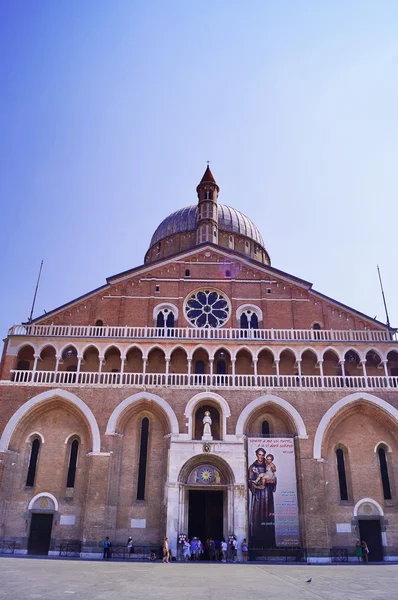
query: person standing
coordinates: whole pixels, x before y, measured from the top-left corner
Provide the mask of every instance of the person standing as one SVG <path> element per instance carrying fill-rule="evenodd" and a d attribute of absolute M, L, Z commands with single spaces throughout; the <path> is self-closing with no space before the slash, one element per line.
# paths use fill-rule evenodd
<path fill-rule="evenodd" d="M 215 552 L 215 561 L 218 562 L 220 561 L 220 551 L 221 543 L 219 539 L 215 539 L 217 540 L 214 540 Z"/>
<path fill-rule="evenodd" d="M 191 559 L 194 561 L 198 560 L 197 559 L 197 554 L 198 546 L 196 537 L 193 537 L 190 544 L 191 555 Z"/>
<path fill-rule="evenodd" d="M 169 563 L 169 550 L 168 539 L 170 539 L 166 536 L 164 539 L 163 548 L 163 557 L 162 562 L 165 563 Z"/>
<path fill-rule="evenodd" d="M 130 559 L 131 557 L 134 552 L 134 547 L 132 537 L 129 537 L 128 540 L 127 545 L 128 555 Z"/>
<path fill-rule="evenodd" d="M 234 536 L 232 540 L 232 551 L 233 559 L 232 557 L 233 562 L 237 562 L 237 552 L 238 544 L 236 536 Z"/>
<path fill-rule="evenodd" d="M 103 560 L 109 560 L 111 557 L 111 549 L 112 545 L 110 541 L 108 536 L 107 535 L 103 543 Z"/>
<path fill-rule="evenodd" d="M 357 558 L 359 563 L 361 563 L 363 556 L 362 546 L 360 541 L 358 538 L 355 545 L 355 554 Z"/>
<path fill-rule="evenodd" d="M 187 538 L 186 538 L 183 543 L 183 557 L 185 561 L 188 561 L 190 559 L 191 555 L 190 540 Z"/>
<path fill-rule="evenodd" d="M 227 544 L 224 537 L 223 539 L 222 537 L 221 546 L 221 562 L 226 563 L 227 551 Z"/>
<path fill-rule="evenodd" d="M 364 563 L 368 563 L 369 548 L 368 547 L 366 542 L 362 540 L 361 544 L 363 560 Z"/>
<path fill-rule="evenodd" d="M 243 558 L 243 562 L 246 563 L 247 563 L 248 559 L 248 547 L 247 543 L 246 538 L 245 538 L 242 543 L 241 547 Z"/>
<path fill-rule="evenodd" d="M 210 537 L 209 542 L 209 560 L 212 561 L 214 560 L 215 556 L 215 545 L 214 541 L 212 537 Z"/>

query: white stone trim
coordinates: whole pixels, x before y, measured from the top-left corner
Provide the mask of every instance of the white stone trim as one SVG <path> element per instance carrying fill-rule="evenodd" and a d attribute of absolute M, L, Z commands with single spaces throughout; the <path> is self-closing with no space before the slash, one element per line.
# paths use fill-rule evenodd
<path fill-rule="evenodd" d="M 34 436 L 36 436 L 40 438 L 42 444 L 46 443 L 45 442 L 44 437 L 40 432 L 36 431 L 33 431 L 35 432 L 31 432 L 27 437 L 26 436 L 25 443 L 27 443 L 31 442 L 31 438 Z"/>
<path fill-rule="evenodd" d="M 324 361 L 324 356 L 326 352 L 330 351 L 331 352 L 337 357 L 338 361 L 344 361 L 344 357 L 346 352 L 344 349 L 344 354 L 341 354 L 341 353 L 337 348 L 332 346 L 329 346 L 327 347 L 321 351 L 321 357 Z"/>
<path fill-rule="evenodd" d="M 226 420 L 231 414 L 229 406 L 226 400 L 219 394 L 212 392 L 201 392 L 192 397 L 188 402 L 185 408 L 184 414 L 187 418 L 188 438 L 192 440 L 193 432 L 193 416 L 196 406 L 204 400 L 211 400 L 218 404 L 221 410 L 222 429 L 221 427 L 222 439 L 225 440 L 226 436 Z"/>
<path fill-rule="evenodd" d="M 363 352 L 364 360 L 365 360 L 368 353 L 370 352 L 374 352 L 379 357 L 381 362 L 386 359 L 386 355 L 379 349 L 378 349 L 373 346 L 366 348 Z"/>
<path fill-rule="evenodd" d="M 70 439 L 74 437 L 79 443 L 79 447 L 81 444 L 81 439 L 79 434 L 73 433 L 67 436 L 64 443 L 65 443 L 66 446 Z"/>
<path fill-rule="evenodd" d="M 58 351 L 58 350 L 54 343 L 52 342 L 43 342 L 37 349 L 37 354 L 41 356 L 41 352 L 46 348 L 51 347 L 55 352 L 56 355 Z"/>
<path fill-rule="evenodd" d="M 28 341 L 23 341 L 15 347 L 10 347 L 10 351 L 7 351 L 7 355 L 13 355 L 17 356 L 19 354 L 20 350 L 24 348 L 25 347 L 30 347 L 34 350 L 34 354 L 37 354 L 37 346 L 35 343 Z"/>
<path fill-rule="evenodd" d="M 68 343 L 63 344 L 59 350 L 58 351 L 60 357 L 62 358 L 62 355 L 65 350 L 70 347 L 74 348 L 76 351 L 76 358 L 78 358 L 80 349 L 79 348 L 79 344 L 76 345 L 76 343 L 71 341 Z"/>
<path fill-rule="evenodd" d="M 156 305 L 153 310 L 153 319 L 156 320 L 159 313 L 165 309 L 167 309 L 171 312 L 173 313 L 175 320 L 177 320 L 178 319 L 179 311 L 177 306 L 171 303 L 163 302 Z"/>
<path fill-rule="evenodd" d="M 256 350 L 254 348 L 253 351 L 254 358 L 258 359 L 259 355 L 262 351 L 268 351 L 272 356 L 274 362 L 277 358 L 276 353 L 276 348 L 272 348 L 271 346 L 262 346 Z"/>
<path fill-rule="evenodd" d="M 108 421 L 105 435 L 114 435 L 116 432 L 116 428 L 120 417 L 127 408 L 133 404 L 142 400 L 146 400 L 159 406 L 167 416 L 170 424 L 170 430 L 173 435 L 179 435 L 179 428 L 177 418 L 173 410 L 168 403 L 159 396 L 148 392 L 140 392 L 131 396 L 130 396 L 120 403 L 113 411 Z"/>
<path fill-rule="evenodd" d="M 376 453 L 379 447 L 383 445 L 387 448 L 387 452 L 390 453 L 392 452 L 392 450 L 389 444 L 386 442 L 382 440 L 378 442 L 377 442 L 374 448 L 374 452 Z"/>
<path fill-rule="evenodd" d="M 46 492 L 41 492 L 37 494 L 30 500 L 28 507 L 28 510 L 31 510 L 36 500 L 41 497 L 46 497 L 52 500 L 54 504 L 55 510 L 57 513 L 59 509 L 58 502 L 54 495 L 50 493 Z"/>
<path fill-rule="evenodd" d="M 302 360 L 302 357 L 303 353 L 308 351 L 309 352 L 314 356 L 316 357 L 318 363 L 321 359 L 322 361 L 322 358 L 314 347 L 307 346 L 305 347 L 299 351 L 299 360 Z"/>
<path fill-rule="evenodd" d="M 294 355 L 295 361 L 300 360 L 300 356 L 298 354 L 298 350 L 293 347 L 285 346 L 279 349 L 275 349 L 276 351 L 274 355 L 275 356 L 275 360 L 280 360 L 281 354 L 285 351 L 287 351 Z"/>
<path fill-rule="evenodd" d="M 304 421 L 298 411 L 287 401 L 277 396 L 270 394 L 266 394 L 259 397 L 251 402 L 244 408 L 239 417 L 236 426 L 236 436 L 243 436 L 244 434 L 245 426 L 252 413 L 260 407 L 270 403 L 275 404 L 287 412 L 294 422 L 298 436 L 305 439 L 308 437 Z"/>
<path fill-rule="evenodd" d="M 106 360 L 105 356 L 107 351 L 111 349 L 113 347 L 119 350 L 120 355 L 120 359 L 122 359 L 123 354 L 123 350 L 124 351 L 122 347 L 120 347 L 118 343 L 107 343 L 106 346 L 101 349 L 101 353 L 100 353 L 104 358 Z"/>
<path fill-rule="evenodd" d="M 58 397 L 69 402 L 74 405 L 82 412 L 86 419 L 91 432 L 92 440 L 92 448 L 94 452 L 100 451 L 100 434 L 98 425 L 94 415 L 90 408 L 79 398 L 74 394 L 65 390 L 59 389 L 54 389 L 42 393 L 35 396 L 23 404 L 12 416 L 8 422 L 2 434 L 0 441 L 0 451 L 7 451 L 13 434 L 17 426 L 21 420 L 32 408 L 49 400 Z"/>
<path fill-rule="evenodd" d="M 380 504 L 376 501 L 370 498 L 363 498 L 357 502 L 354 508 L 354 517 L 358 517 L 358 510 L 361 505 L 367 503 L 373 504 L 377 509 L 379 512 L 379 516 L 384 516 L 384 512 Z"/>
<path fill-rule="evenodd" d="M 233 350 L 230 351 L 231 355 L 231 359 L 235 359 L 236 361 L 238 353 L 242 351 L 243 350 L 247 351 L 250 355 L 252 359 L 252 361 L 257 360 L 257 358 L 254 350 L 247 346 L 243 345 L 244 346 L 238 346 L 240 347 L 232 351 Z"/>
<path fill-rule="evenodd" d="M 263 313 L 260 307 L 256 305 L 252 304 L 243 304 L 238 307 L 236 311 L 236 318 L 239 322 L 241 315 L 248 310 L 250 310 L 257 315 L 259 321 L 263 321 Z"/>
<path fill-rule="evenodd" d="M 391 416 L 398 423 L 398 410 L 385 401 L 371 394 L 364 392 L 356 392 L 339 400 L 332 406 L 328 410 L 323 416 L 316 431 L 314 442 L 314 452 L 313 450 L 314 459 L 318 460 L 322 458 L 322 445 L 325 433 L 332 420 L 337 414 L 340 411 L 348 405 L 355 402 L 364 401 L 378 407 Z"/>

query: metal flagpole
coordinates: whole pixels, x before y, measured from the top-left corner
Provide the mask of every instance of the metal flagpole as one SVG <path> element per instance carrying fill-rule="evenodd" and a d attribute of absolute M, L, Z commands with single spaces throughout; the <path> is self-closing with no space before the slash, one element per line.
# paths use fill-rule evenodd
<path fill-rule="evenodd" d="M 386 323 L 389 329 L 390 329 L 390 323 L 389 318 L 386 301 L 383 287 L 382 280 L 379 267 L 377 264 L 378 275 L 379 277 L 380 284 L 383 300 L 386 316 Z"/>
<path fill-rule="evenodd" d="M 38 276 L 37 282 L 33 299 L 32 306 L 29 319 L 28 322 L 31 323 L 33 315 L 34 308 L 36 300 L 37 293 L 41 275 L 43 264 L 44 261 L 42 259 L 41 263 Z"/>

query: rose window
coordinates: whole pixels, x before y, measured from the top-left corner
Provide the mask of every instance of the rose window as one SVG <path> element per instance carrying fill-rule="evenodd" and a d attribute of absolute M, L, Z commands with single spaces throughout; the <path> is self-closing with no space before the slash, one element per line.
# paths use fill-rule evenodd
<path fill-rule="evenodd" d="M 216 290 L 202 290 L 192 294 L 188 299 L 185 306 L 185 314 L 187 319 L 193 326 L 207 328 L 217 328 L 223 326 L 230 316 L 230 307 L 229 302 L 225 296 Z"/>

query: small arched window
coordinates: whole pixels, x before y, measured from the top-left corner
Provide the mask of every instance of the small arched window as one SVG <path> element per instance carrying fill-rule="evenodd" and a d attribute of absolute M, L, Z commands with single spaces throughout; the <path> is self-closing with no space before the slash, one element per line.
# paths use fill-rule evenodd
<path fill-rule="evenodd" d="M 270 434 L 270 426 L 268 421 L 266 420 L 265 419 L 262 423 L 262 435 L 267 436 L 271 435 Z"/>
<path fill-rule="evenodd" d="M 166 327 L 171 328 L 175 327 L 174 326 L 174 314 L 171 312 L 168 313 L 166 320 Z"/>
<path fill-rule="evenodd" d="M 148 440 L 149 434 L 149 420 L 147 417 L 143 417 L 141 424 L 141 434 L 140 447 L 139 462 L 138 475 L 137 496 L 137 500 L 145 500 L 146 471 L 147 463 Z"/>
<path fill-rule="evenodd" d="M 67 477 L 67 488 L 74 488 L 75 482 L 77 462 L 79 443 L 77 439 L 74 439 L 70 447 L 70 453 L 68 470 Z"/>
<path fill-rule="evenodd" d="M 154 311 L 154 318 L 156 322 L 156 328 L 174 328 L 176 319 L 178 315 L 178 311 L 171 305 L 158 305 Z M 162 335 L 166 334 L 163 331 Z"/>
<path fill-rule="evenodd" d="M 345 456 L 343 451 L 340 447 L 336 451 L 337 466 L 339 483 L 340 497 L 340 501 L 348 501 L 348 492 L 345 461 Z"/>
<path fill-rule="evenodd" d="M 190 271 L 191 270 L 187 269 L 185 271 L 185 277 L 190 277 Z"/>
<path fill-rule="evenodd" d="M 98 319 L 95 323 L 95 326 L 98 327 L 103 327 L 104 324 L 102 320 Z"/>
<path fill-rule="evenodd" d="M 243 329 L 248 329 L 249 327 L 248 322 L 248 318 L 246 313 L 242 313 L 241 317 L 240 318 L 240 328 Z"/>
<path fill-rule="evenodd" d="M 34 485 L 37 468 L 38 458 L 40 447 L 40 440 L 36 438 L 32 441 L 31 451 L 27 475 L 26 484 L 27 487 L 33 487 Z"/>
<path fill-rule="evenodd" d="M 389 477 L 387 460 L 385 448 L 379 446 L 378 453 L 380 472 L 383 490 L 383 496 L 385 500 L 391 500 L 392 498 L 390 481 Z"/>
<path fill-rule="evenodd" d="M 256 314 L 254 313 L 253 312 L 250 322 L 250 328 L 253 329 L 258 329 L 258 318 Z"/>
<path fill-rule="evenodd" d="M 254 310 L 250 309 L 246 309 L 241 313 L 240 320 L 240 329 L 258 329 L 259 325 L 259 318 L 257 314 Z"/>

